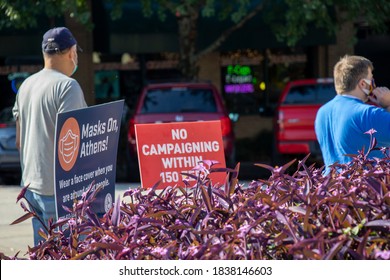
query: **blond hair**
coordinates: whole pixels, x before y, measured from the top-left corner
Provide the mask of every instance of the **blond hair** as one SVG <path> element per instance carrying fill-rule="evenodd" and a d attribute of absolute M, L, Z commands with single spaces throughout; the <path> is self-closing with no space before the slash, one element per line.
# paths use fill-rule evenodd
<path fill-rule="evenodd" d="M 360 80 L 366 78 L 369 71 L 369 69 L 374 70 L 373 65 L 371 61 L 364 57 L 360 56 L 354 56 L 346 55 L 338 61 L 334 67 L 334 81 L 335 87 L 337 94 L 341 94 L 349 92 L 355 89 L 357 85 Z"/>

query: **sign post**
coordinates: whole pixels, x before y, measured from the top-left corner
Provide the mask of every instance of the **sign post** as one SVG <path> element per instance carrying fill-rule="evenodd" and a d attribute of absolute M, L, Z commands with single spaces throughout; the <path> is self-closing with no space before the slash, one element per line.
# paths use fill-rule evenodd
<path fill-rule="evenodd" d="M 135 126 L 141 182 L 143 188 L 150 188 L 161 179 L 161 183 L 158 188 L 164 188 L 168 186 L 180 185 L 184 179 L 182 173 L 191 173 L 196 174 L 191 170 L 203 160 L 211 160 L 219 162 L 218 167 L 226 167 L 225 160 L 220 121 L 204 121 L 200 122 L 185 122 L 154 124 L 139 124 Z M 223 183 L 226 174 L 218 173 L 214 173 L 209 176 L 213 181 Z"/>
<path fill-rule="evenodd" d="M 122 100 L 57 114 L 55 146 L 55 191 L 57 218 L 70 217 L 71 214 L 66 211 L 63 206 L 73 209 L 73 203 L 81 198 L 82 194 L 92 185 L 94 189 L 101 188 L 97 196 L 92 208 L 96 213 L 103 214 L 107 212 L 112 205 L 113 197 L 115 192 L 116 164 L 119 137 L 124 101 Z"/>

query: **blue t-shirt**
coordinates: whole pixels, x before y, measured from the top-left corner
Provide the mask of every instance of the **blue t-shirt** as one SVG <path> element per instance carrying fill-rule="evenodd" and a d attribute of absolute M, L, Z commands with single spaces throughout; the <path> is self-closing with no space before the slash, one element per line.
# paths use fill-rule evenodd
<path fill-rule="evenodd" d="M 364 103 L 359 99 L 350 96 L 338 95 L 330 101 L 322 106 L 318 111 L 315 122 L 315 130 L 320 146 L 326 168 L 325 174 L 329 172 L 329 165 L 338 162 L 343 164 L 351 161 L 351 157 L 346 156 L 346 154 L 356 154 L 361 150 L 367 151 L 370 145 L 370 134 L 366 133 L 372 128 L 376 131 L 373 135 L 378 142 L 377 147 L 390 147 L 390 113 L 384 109 Z M 377 157 L 381 158 L 385 155 L 380 151 L 374 151 L 369 154 L 369 158 Z"/>

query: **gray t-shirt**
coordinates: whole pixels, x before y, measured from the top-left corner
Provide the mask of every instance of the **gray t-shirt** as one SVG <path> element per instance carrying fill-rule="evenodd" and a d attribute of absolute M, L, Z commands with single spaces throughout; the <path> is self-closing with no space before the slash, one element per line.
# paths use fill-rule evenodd
<path fill-rule="evenodd" d="M 22 173 L 22 186 L 29 185 L 30 190 L 42 195 L 54 195 L 54 148 L 55 128 L 57 113 L 87 107 L 81 87 L 77 81 L 57 71 L 50 69 L 44 69 L 39 72 L 29 77 L 24 81 L 19 89 L 13 111 L 14 117 L 19 120 L 20 130 L 20 154 Z"/>

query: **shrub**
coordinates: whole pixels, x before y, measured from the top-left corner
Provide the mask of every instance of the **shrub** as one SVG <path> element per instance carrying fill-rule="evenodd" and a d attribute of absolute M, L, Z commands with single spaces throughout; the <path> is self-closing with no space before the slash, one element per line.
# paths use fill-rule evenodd
<path fill-rule="evenodd" d="M 252 181 L 248 186 L 241 185 L 238 180 L 239 164 L 234 169 L 216 169 L 214 162 L 206 161 L 195 168 L 200 174 L 196 177 L 190 175 L 194 181 L 184 181 L 184 187 L 168 187 L 160 192 L 156 190 L 157 184 L 148 190 L 130 189 L 124 195 L 129 202 L 122 201 L 119 197 L 111 210 L 99 219 L 89 208 L 95 194 L 89 189 L 71 211 L 75 214 L 74 218 L 63 219 L 49 225 L 46 240 L 33 248 L 28 248 L 28 258 L 33 259 L 54 259 L 58 260 L 77 259 L 214 259 L 244 260 L 283 259 L 390 259 L 390 170 L 388 149 L 382 149 L 385 159 L 368 158 L 369 151 L 376 149 L 374 141 L 367 153 L 363 151 L 351 156 L 351 162 L 347 164 L 333 164 L 330 174 L 323 176 L 323 168 L 305 165 L 307 157 L 300 161 L 295 172 L 287 172 L 294 160 L 280 167 L 274 167 L 263 164 L 255 165 L 270 170 L 270 178 Z M 213 172 L 226 172 L 226 183 L 221 185 L 213 184 L 208 175 Z M 34 215 L 23 205 L 28 214 L 14 222 L 20 222 Z M 22 192 L 18 199 L 24 198 Z"/>

